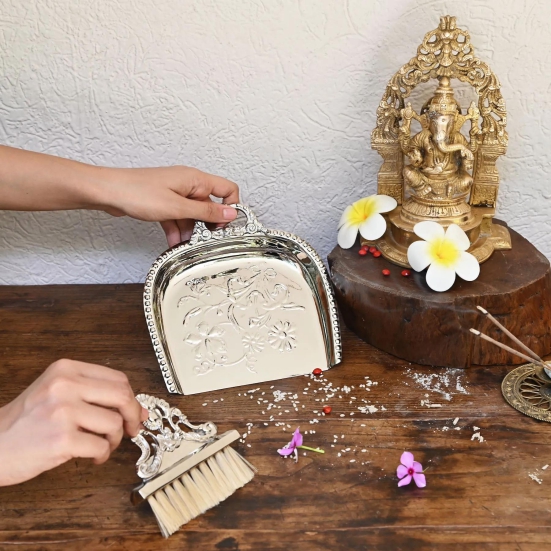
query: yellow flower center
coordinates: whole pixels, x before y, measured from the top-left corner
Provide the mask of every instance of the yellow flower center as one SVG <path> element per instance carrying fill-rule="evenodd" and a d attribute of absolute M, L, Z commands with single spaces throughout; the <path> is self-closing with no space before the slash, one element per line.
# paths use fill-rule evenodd
<path fill-rule="evenodd" d="M 349 223 L 356 225 L 360 225 L 364 222 L 370 217 L 378 211 L 376 211 L 375 200 L 372 198 L 365 198 L 353 203 L 351 211 L 349 215 Z"/>
<path fill-rule="evenodd" d="M 442 237 L 430 243 L 429 253 L 433 262 L 442 266 L 449 268 L 453 267 L 458 260 L 461 252 L 457 247 L 454 242 L 444 237 Z"/>

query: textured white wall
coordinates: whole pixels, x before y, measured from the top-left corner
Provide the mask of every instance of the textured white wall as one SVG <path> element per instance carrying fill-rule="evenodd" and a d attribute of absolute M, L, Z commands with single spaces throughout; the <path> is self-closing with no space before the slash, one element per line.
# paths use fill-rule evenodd
<path fill-rule="evenodd" d="M 545 0 L 454 1 L 415 0 L 0 0 L 0 143 L 64 156 L 91 163 L 129 167 L 186 164 L 231 178 L 240 184 L 243 198 L 267 225 L 295 232 L 311 242 L 324 257 L 336 243 L 336 224 L 344 206 L 375 191 L 380 157 L 368 147 L 377 105 L 389 77 L 413 55 L 425 32 L 436 27 L 442 14 L 457 15 L 459 25 L 468 28 L 479 57 L 488 62 L 500 78 L 507 103 L 510 141 L 507 157 L 498 162 L 503 180 L 499 215 L 551 257 L 551 231 L 549 174 L 551 170 L 551 56 L 550 3 Z M 0 283 L 141 282 L 154 258 L 166 248 L 159 226 L 90 212 L 29 213 L 0 212 Z"/>

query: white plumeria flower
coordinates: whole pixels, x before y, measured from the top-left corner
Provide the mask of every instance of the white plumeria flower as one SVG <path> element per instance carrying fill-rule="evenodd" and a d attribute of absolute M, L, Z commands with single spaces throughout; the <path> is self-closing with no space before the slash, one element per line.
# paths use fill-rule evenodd
<path fill-rule="evenodd" d="M 351 248 L 354 244 L 359 230 L 363 238 L 370 241 L 378 239 L 383 236 L 386 230 L 386 222 L 381 213 L 385 213 L 393 210 L 397 205 L 397 201 L 392 197 L 385 195 L 374 195 L 360 199 L 345 209 L 341 217 L 338 228 L 338 242 L 339 246 L 345 249 Z"/>
<path fill-rule="evenodd" d="M 469 239 L 465 232 L 456 224 L 451 224 L 446 231 L 439 223 L 431 221 L 418 222 L 414 227 L 414 233 L 424 241 L 414 241 L 409 247 L 407 253 L 408 260 L 413 269 L 419 272 L 429 267 L 426 276 L 427 285 L 435 291 L 442 292 L 451 288 L 455 281 L 456 275 L 467 281 L 474 281 L 480 273 L 480 267 L 476 258 L 471 254 L 465 251 L 470 247 Z"/>

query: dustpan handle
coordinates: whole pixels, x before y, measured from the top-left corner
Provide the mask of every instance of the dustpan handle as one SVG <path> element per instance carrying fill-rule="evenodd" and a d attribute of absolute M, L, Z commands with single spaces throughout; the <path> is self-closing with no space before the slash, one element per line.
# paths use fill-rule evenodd
<path fill-rule="evenodd" d="M 243 213 L 246 217 L 246 223 L 243 225 L 234 225 L 210 231 L 204 222 L 196 221 L 189 244 L 194 244 L 212 239 L 219 239 L 225 237 L 232 237 L 247 234 L 256 234 L 265 232 L 265 228 L 258 220 L 256 216 L 249 207 L 241 204 L 231 204 L 230 206 Z"/>

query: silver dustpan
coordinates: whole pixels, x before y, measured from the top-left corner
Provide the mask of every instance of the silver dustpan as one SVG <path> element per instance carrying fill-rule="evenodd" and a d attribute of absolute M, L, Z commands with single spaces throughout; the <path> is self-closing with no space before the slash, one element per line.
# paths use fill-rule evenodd
<path fill-rule="evenodd" d="M 190 241 L 168 250 L 156 260 L 146 278 L 144 294 L 144 310 L 152 341 L 168 390 L 173 393 L 191 394 L 307 374 L 316 368 L 327 369 L 341 361 L 341 342 L 336 304 L 324 265 L 314 249 L 301 239 L 289 233 L 265 228 L 248 208 L 242 205 L 232 205 L 246 215 L 246 224 L 211 231 L 201 222 L 197 222 Z"/>

